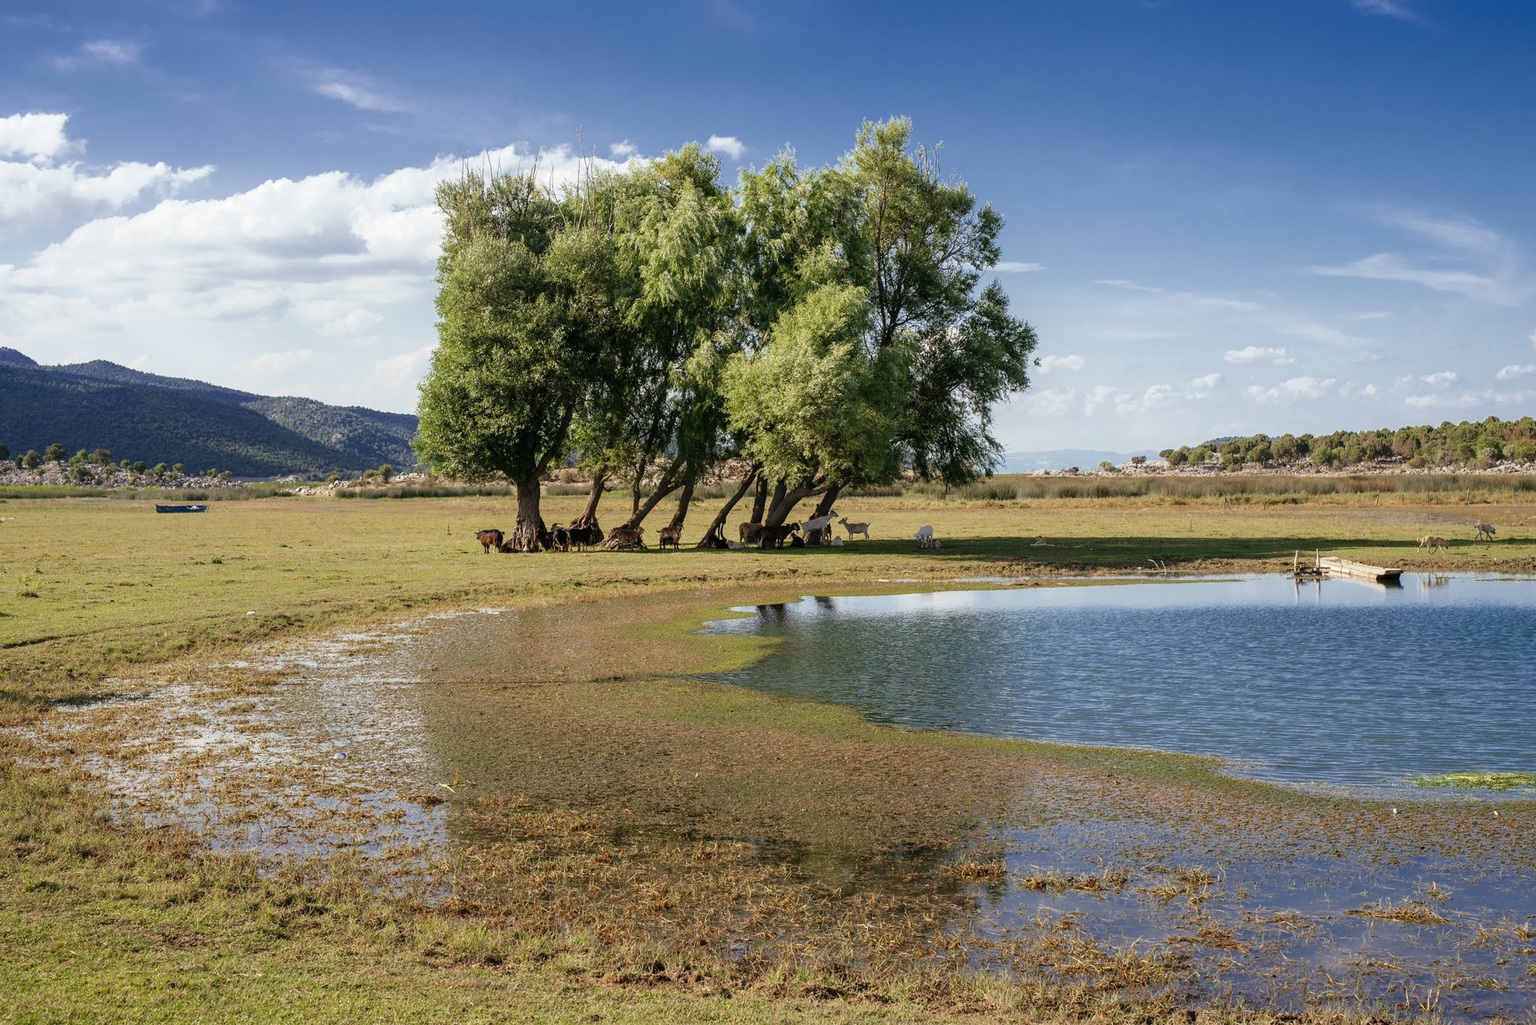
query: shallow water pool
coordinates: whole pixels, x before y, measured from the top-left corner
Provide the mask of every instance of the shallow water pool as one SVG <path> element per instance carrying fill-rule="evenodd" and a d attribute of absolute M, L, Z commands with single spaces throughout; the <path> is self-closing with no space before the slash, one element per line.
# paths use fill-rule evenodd
<path fill-rule="evenodd" d="M 714 677 L 740 686 L 855 706 L 876 722 L 1077 744 L 1111 745 L 1215 756 L 1231 761 L 1240 774 L 1278 781 L 1378 788 L 1426 775 L 1472 771 L 1529 772 L 1536 761 L 1536 580 L 1480 576 L 1404 576 L 1402 587 L 1388 588 L 1343 579 L 1299 583 L 1275 574 L 1227 578 L 808 599 L 796 603 L 743 607 L 752 617 L 708 623 L 707 632 L 776 637 L 782 642 L 757 665 Z"/>

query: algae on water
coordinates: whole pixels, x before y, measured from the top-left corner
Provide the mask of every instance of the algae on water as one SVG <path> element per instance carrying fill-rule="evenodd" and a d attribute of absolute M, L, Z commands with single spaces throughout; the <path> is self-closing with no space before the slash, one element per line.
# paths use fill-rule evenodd
<path fill-rule="evenodd" d="M 1536 789 L 1536 772 L 1465 772 L 1421 777 L 1411 781 L 1415 785 L 1425 787 L 1470 788 L 1502 791 Z"/>

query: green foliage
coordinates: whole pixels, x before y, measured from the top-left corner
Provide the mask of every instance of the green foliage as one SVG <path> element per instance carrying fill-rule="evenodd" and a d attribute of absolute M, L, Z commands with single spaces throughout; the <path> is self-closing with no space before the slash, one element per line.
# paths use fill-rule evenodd
<path fill-rule="evenodd" d="M 60 444 L 55 443 L 47 446 L 44 458 L 49 462 L 63 461 L 67 456 L 67 450 Z"/>
<path fill-rule="evenodd" d="M 1 442 L 0 445 L 0 461 L 7 461 L 11 459 L 11 454 L 9 448 Z"/>
<path fill-rule="evenodd" d="M 29 449 L 26 454 L 22 457 L 22 466 L 29 469 L 34 469 L 40 467 L 44 461 L 42 456 L 34 449 Z"/>
<path fill-rule="evenodd" d="M 437 196 L 446 224 L 438 270 L 438 342 L 427 377 L 420 383 L 419 430 L 415 444 L 423 460 L 448 476 L 474 482 L 502 473 L 518 488 L 519 512 L 513 543 L 531 547 L 538 520 L 539 477 L 565 451 L 572 422 L 595 381 L 612 377 L 610 338 L 623 327 L 611 220 L 597 202 L 600 197 L 589 175 L 560 201 L 542 187 L 532 172 L 486 179 L 472 172 L 439 185 Z"/>

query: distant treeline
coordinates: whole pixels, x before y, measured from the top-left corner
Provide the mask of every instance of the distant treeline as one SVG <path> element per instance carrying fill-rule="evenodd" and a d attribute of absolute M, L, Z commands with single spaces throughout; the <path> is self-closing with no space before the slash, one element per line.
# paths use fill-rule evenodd
<path fill-rule="evenodd" d="M 1338 431 L 1328 435 L 1286 434 L 1276 437 L 1262 434 L 1164 450 L 1159 454 L 1173 467 L 1189 464 L 1197 465 L 1219 459 L 1224 466 L 1283 464 L 1305 462 L 1329 468 L 1394 458 L 1404 460 L 1411 468 L 1452 465 L 1484 468 L 1502 460 L 1536 462 L 1536 420 L 1528 416 L 1512 422 L 1490 416 L 1483 421 L 1443 422 L 1438 427 L 1426 425 L 1359 431 Z"/>

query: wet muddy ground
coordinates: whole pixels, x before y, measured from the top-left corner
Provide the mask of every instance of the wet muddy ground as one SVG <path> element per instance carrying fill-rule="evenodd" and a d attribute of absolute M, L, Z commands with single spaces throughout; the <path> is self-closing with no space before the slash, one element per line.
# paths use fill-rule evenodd
<path fill-rule="evenodd" d="M 1528 1014 L 1536 999 L 1536 802 L 1435 799 L 1398 808 L 1230 778 L 1203 760 L 872 727 L 850 711 L 735 689 L 681 675 L 702 661 L 749 657 L 752 641 L 684 639 L 677 598 L 426 617 L 392 629 L 274 645 L 186 682 L 142 685 L 140 696 L 76 708 L 43 721 L 41 738 L 56 757 L 85 765 L 113 794 L 119 816 L 196 827 L 215 850 L 249 853 L 270 866 L 297 857 L 365 856 L 385 885 L 498 922 L 554 932 L 587 932 L 612 946 L 652 947 L 674 977 L 688 963 L 832 965 L 853 993 L 895 973 L 920 991 L 928 978 L 975 967 L 1024 983 L 1135 997 L 1171 993 L 1194 1004 L 1245 1002 L 1281 1011 L 1332 1007 L 1467 1019 Z M 724 593 L 697 595 L 699 611 L 744 600 Z"/>

